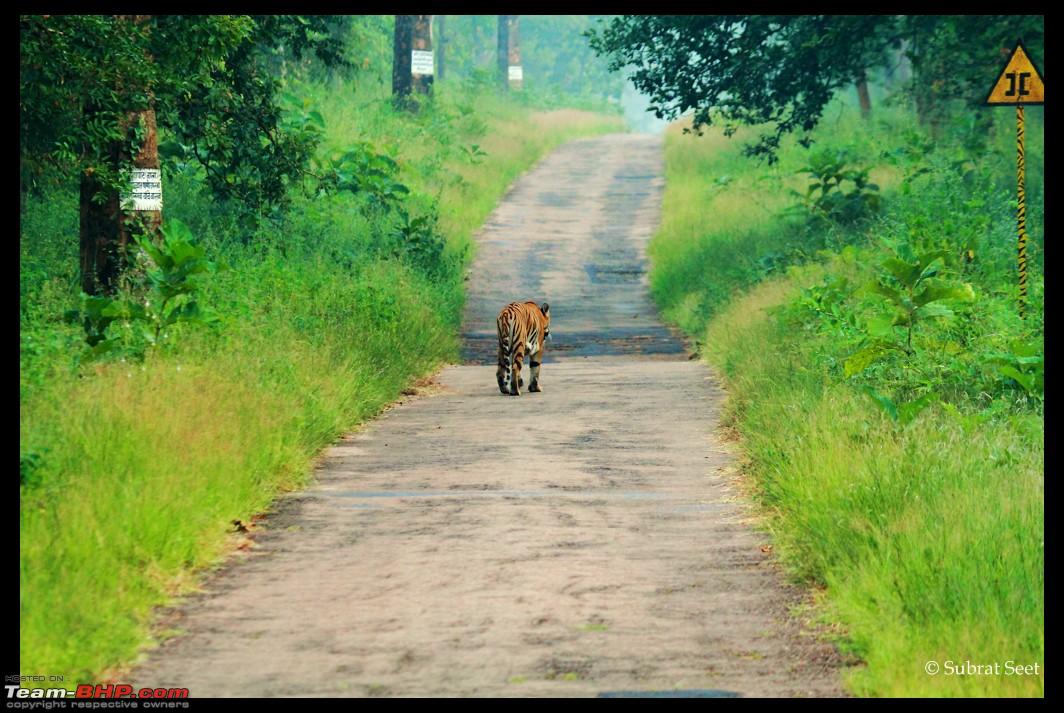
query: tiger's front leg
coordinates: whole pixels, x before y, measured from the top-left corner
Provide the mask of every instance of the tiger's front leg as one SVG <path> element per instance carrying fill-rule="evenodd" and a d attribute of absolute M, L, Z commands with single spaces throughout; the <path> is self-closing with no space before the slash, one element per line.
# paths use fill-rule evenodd
<path fill-rule="evenodd" d="M 529 364 L 530 366 L 530 377 L 529 392 L 541 392 L 542 390 L 539 384 L 539 375 L 543 351 L 542 346 L 538 351 L 531 356 Z"/>

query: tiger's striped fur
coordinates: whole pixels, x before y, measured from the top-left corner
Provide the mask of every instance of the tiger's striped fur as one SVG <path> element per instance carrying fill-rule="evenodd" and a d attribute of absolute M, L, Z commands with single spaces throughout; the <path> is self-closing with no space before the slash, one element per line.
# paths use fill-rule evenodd
<path fill-rule="evenodd" d="M 532 301 L 521 303 L 513 302 L 502 309 L 497 319 L 499 345 L 497 378 L 499 389 L 503 394 L 518 395 L 524 383 L 520 373 L 526 352 L 530 355 L 530 381 L 528 391 L 540 392 L 539 373 L 545 339 L 550 335 L 549 305 L 545 303 L 540 306 Z"/>

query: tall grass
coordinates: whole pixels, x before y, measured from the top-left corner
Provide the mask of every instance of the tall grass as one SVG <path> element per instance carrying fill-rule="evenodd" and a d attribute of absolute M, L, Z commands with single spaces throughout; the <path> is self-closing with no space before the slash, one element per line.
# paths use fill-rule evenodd
<path fill-rule="evenodd" d="M 33 481 L 20 489 L 20 667 L 22 674 L 64 675 L 68 685 L 94 680 L 129 663 L 151 636 L 153 608 L 190 589 L 231 547 L 232 520 L 249 521 L 281 492 L 307 484 L 312 457 L 341 433 L 374 416 L 415 379 L 456 358 L 464 265 L 457 260 L 431 272 L 388 253 L 394 219 L 368 210 L 357 195 L 304 196 L 294 186 L 294 204 L 287 217 L 249 228 L 229 206 L 214 204 L 201 193 L 195 171 L 166 176 L 166 214 L 188 223 L 214 259 L 229 266 L 202 282 L 203 302 L 223 316 L 218 332 L 191 331 L 144 359 L 80 365 L 81 334 L 62 320 L 63 311 L 77 306 L 77 197 L 73 189 L 28 204 L 21 228 L 21 294 L 20 447 L 33 463 Z M 379 86 L 371 91 L 340 83 L 328 90 L 315 84 L 293 87 L 319 104 L 328 132 L 322 151 L 339 150 L 359 139 L 392 153 L 413 193 L 407 203 L 414 213 L 438 208 L 451 251 L 458 255 L 514 177 L 557 144 L 571 137 L 621 129 L 619 119 L 582 112 L 534 114 L 501 98 L 441 90 L 437 101 L 415 116 L 393 111 Z M 478 143 L 487 154 L 470 161 L 458 147 Z M 452 107 L 456 102 L 473 103 L 465 115 Z"/>
<path fill-rule="evenodd" d="M 925 139 L 905 110 L 880 111 L 874 121 L 862 122 L 846 107 L 836 106 L 817 132 L 818 146 L 849 147 L 872 172 L 887 198 L 885 214 L 873 221 L 811 233 L 804 219 L 783 217 L 807 154 L 793 143 L 784 147 L 777 167 L 759 166 L 739 156 L 737 143 L 712 132 L 698 139 L 671 128 L 667 138 L 667 180 L 662 224 L 651 245 L 653 292 L 665 315 L 698 340 L 705 358 L 721 370 L 729 390 L 728 420 L 742 433 L 745 469 L 763 506 L 782 560 L 796 577 L 824 588 L 822 618 L 840 632 L 839 644 L 860 661 L 845 674 L 851 691 L 865 696 L 1038 696 L 1044 693 L 1044 426 L 1041 408 L 987 367 L 983 357 L 1016 338 L 1041 340 L 1041 257 L 1032 257 L 1032 315 L 1022 324 L 1015 313 L 1014 158 L 1009 116 L 998 116 L 989 150 L 977 155 L 957 138 L 927 152 L 913 150 Z M 952 323 L 922 325 L 914 356 L 847 380 L 841 365 L 855 347 L 847 332 L 803 311 L 808 289 L 827 284 L 853 285 L 844 309 L 856 310 L 859 329 L 873 300 L 855 288 L 877 277 L 888 243 L 929 236 L 952 248 L 975 244 L 976 260 L 962 276 L 974 284 L 979 300 Z M 906 426 L 891 420 L 854 386 L 861 382 L 902 393 L 937 393 L 941 400 Z M 1041 124 L 1028 129 L 1029 207 L 1033 255 L 1041 255 Z M 946 668 L 967 663 L 1000 666 L 990 675 L 949 675 Z M 1039 665 L 1038 675 L 1008 675 L 1006 663 Z M 930 660 L 940 665 L 936 676 L 924 670 Z"/>
<path fill-rule="evenodd" d="M 749 471 L 767 509 L 780 556 L 798 576 L 827 587 L 827 619 L 844 627 L 843 647 L 863 662 L 846 676 L 854 693 L 873 696 L 1026 696 L 1043 694 L 1044 676 L 929 676 L 924 669 L 926 662 L 1039 664 L 1044 674 L 1044 489 L 1041 415 L 1017 414 L 996 423 L 939 409 L 927 411 L 903 429 L 872 408 L 869 400 L 846 384 L 827 384 L 818 364 L 820 345 L 770 317 L 772 308 L 788 303 L 809 280 L 778 278 L 765 283 L 730 303 L 712 322 L 705 335 L 707 358 L 725 372 L 730 396 L 730 417 L 742 430 Z"/>

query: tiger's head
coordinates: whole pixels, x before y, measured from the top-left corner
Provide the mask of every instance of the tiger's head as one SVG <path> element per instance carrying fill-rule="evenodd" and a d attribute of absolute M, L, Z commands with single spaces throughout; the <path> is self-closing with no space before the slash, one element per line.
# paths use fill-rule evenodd
<path fill-rule="evenodd" d="M 544 302 L 539 308 L 544 318 L 543 325 L 543 330 L 544 340 L 549 339 L 551 335 L 550 326 L 549 303 Z"/>

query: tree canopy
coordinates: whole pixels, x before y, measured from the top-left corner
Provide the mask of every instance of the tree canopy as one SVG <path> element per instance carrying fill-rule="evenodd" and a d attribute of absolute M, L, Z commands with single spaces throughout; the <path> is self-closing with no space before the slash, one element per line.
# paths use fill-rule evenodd
<path fill-rule="evenodd" d="M 837 90 L 863 78 L 867 70 L 884 65 L 891 53 L 903 52 L 913 66 L 914 82 L 909 86 L 924 119 L 933 108 L 955 98 L 970 105 L 981 102 L 986 76 L 994 74 L 996 57 L 1022 36 L 1031 48 L 1041 49 L 1044 20 L 1038 16 L 947 16 L 716 15 L 710 16 L 620 16 L 601 29 L 588 32 L 593 50 L 609 58 L 611 70 L 629 69 L 634 86 L 649 96 L 658 118 L 673 118 L 691 111 L 694 132 L 719 121 L 729 136 L 741 125 L 767 124 L 771 129 L 746 149 L 747 153 L 773 160 L 783 135 L 798 131 L 804 143 Z"/>
<path fill-rule="evenodd" d="M 154 105 L 160 125 L 170 138 L 162 159 L 197 161 L 204 167 L 210 188 L 220 198 L 236 198 L 256 209 L 285 201 L 285 183 L 298 174 L 315 147 L 315 135 L 282 125 L 275 97 L 278 83 L 268 65 L 278 50 L 296 58 L 311 54 L 327 66 L 345 65 L 343 42 L 329 30 L 342 19 L 326 16 L 194 16 L 20 15 L 20 175 L 23 191 L 54 184 L 87 170 L 99 175 L 116 169 L 110 157 L 115 143 L 132 140 L 122 129 L 125 114 Z"/>

